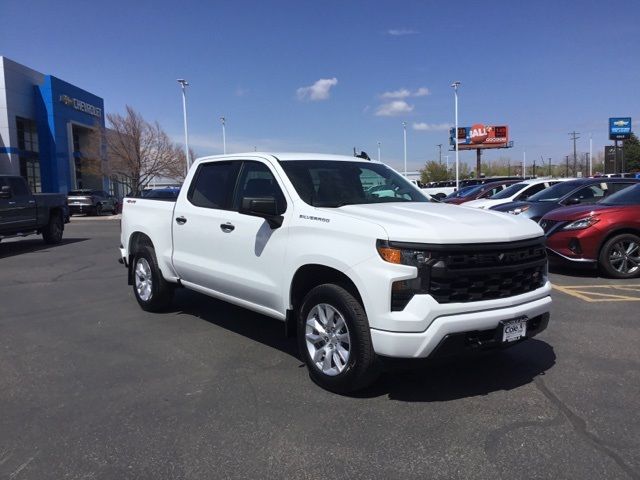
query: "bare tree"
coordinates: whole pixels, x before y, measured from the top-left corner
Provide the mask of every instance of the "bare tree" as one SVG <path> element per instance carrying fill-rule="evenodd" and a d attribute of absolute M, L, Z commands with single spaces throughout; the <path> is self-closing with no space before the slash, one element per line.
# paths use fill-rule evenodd
<path fill-rule="evenodd" d="M 105 136 L 109 161 L 109 169 L 111 173 L 128 179 L 132 186 L 133 194 L 136 194 L 155 177 L 170 177 L 179 179 L 184 178 L 185 164 L 185 156 L 164 131 L 157 122 L 151 123 L 147 121 L 131 107 L 127 106 L 125 115 L 115 114 L 107 114 L 108 127 Z"/>

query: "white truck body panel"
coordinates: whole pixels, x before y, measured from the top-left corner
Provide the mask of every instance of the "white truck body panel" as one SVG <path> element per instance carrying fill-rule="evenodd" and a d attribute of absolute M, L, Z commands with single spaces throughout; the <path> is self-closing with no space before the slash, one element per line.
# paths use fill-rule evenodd
<path fill-rule="evenodd" d="M 402 311 L 390 311 L 391 284 L 395 281 L 416 278 L 416 267 L 388 263 L 381 258 L 376 249 L 376 240 L 430 244 L 476 244 L 514 241 L 538 238 L 544 234 L 537 224 L 528 220 L 495 212 L 462 208 L 456 205 L 412 202 L 351 205 L 335 208 L 315 208 L 301 199 L 279 162 L 290 159 L 305 160 L 359 161 L 355 158 L 309 154 L 263 154 L 253 153 L 202 158 L 194 163 L 175 203 L 140 199 L 125 199 L 122 218 L 121 255 L 127 264 L 131 261 L 130 245 L 133 235 L 144 234 L 153 242 L 161 272 L 167 281 L 180 282 L 183 286 L 282 320 L 291 308 L 290 289 L 295 274 L 302 266 L 314 264 L 329 267 L 345 274 L 358 289 L 370 324 L 374 349 L 381 354 L 402 357 L 427 357 L 443 335 L 465 328 L 496 327 L 499 321 L 518 315 L 537 315 L 550 311 L 549 281 L 536 290 L 512 297 L 465 303 L 438 304 L 430 295 L 415 295 Z M 281 227 L 274 229 L 262 218 L 231 211 L 198 207 L 189 202 L 187 196 L 194 173 L 201 163 L 220 160 L 254 160 L 269 166 L 286 197 L 287 206 Z M 221 227 L 232 223 L 233 232 L 224 232 Z M 188 221 L 181 225 L 175 222 L 179 216 Z"/>

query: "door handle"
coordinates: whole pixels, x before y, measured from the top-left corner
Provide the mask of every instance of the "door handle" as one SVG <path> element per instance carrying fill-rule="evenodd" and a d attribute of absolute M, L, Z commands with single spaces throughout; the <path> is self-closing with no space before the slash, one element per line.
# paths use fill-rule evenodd
<path fill-rule="evenodd" d="M 224 224 L 221 224 L 220 227 L 221 228 L 223 232 L 228 233 L 232 232 L 235 228 L 235 226 L 228 222 Z"/>
<path fill-rule="evenodd" d="M 185 224 L 187 221 L 187 219 L 185 217 L 181 216 L 180 217 L 176 217 L 176 219 L 175 219 L 178 224 L 181 225 Z"/>

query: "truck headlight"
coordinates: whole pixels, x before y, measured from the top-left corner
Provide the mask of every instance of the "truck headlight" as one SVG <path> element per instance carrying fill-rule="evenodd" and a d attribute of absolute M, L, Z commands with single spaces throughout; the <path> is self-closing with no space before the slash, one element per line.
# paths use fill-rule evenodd
<path fill-rule="evenodd" d="M 590 217 L 583 218 L 572 222 L 563 227 L 562 230 L 578 230 L 587 228 L 595 224 L 601 220 L 599 218 L 592 216 L 588 216 Z"/>
<path fill-rule="evenodd" d="M 429 277 L 429 271 L 428 262 L 431 257 L 430 252 L 406 248 L 398 248 L 389 245 L 387 241 L 382 240 L 378 240 L 376 246 L 378 252 L 382 259 L 390 263 L 412 266 L 417 268 L 417 274 L 416 278 L 396 281 L 392 283 L 391 290 L 391 311 L 399 311 L 403 310 L 415 294 L 428 293 Z"/>
<path fill-rule="evenodd" d="M 376 245 L 378 252 L 382 259 L 390 263 L 392 263 L 413 266 L 418 268 L 424 265 L 430 258 L 430 253 L 426 251 L 393 247 L 389 246 L 388 242 L 382 240 L 378 240 Z"/>

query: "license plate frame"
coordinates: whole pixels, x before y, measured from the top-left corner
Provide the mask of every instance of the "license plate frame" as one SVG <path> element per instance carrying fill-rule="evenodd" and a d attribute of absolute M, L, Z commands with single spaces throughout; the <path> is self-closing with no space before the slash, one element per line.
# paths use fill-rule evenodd
<path fill-rule="evenodd" d="M 514 342 L 526 338 L 528 317 L 523 316 L 512 319 L 500 321 L 501 331 L 500 337 L 503 344 Z"/>

